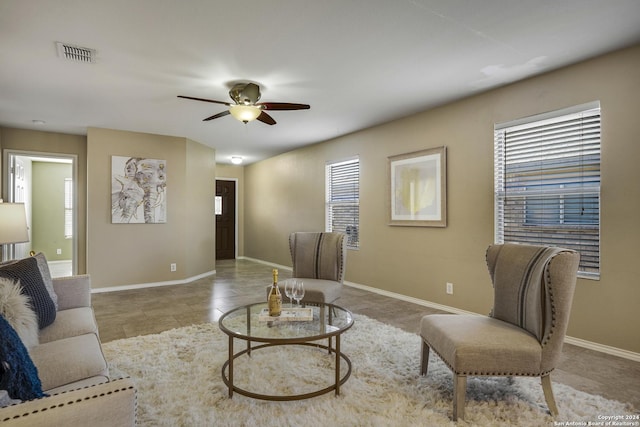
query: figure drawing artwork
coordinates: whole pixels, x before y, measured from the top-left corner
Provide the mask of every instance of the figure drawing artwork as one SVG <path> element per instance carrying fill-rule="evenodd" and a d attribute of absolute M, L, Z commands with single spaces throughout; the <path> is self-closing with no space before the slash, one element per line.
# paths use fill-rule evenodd
<path fill-rule="evenodd" d="M 166 223 L 166 161 L 162 160 L 133 157 L 112 156 L 112 223 Z"/>

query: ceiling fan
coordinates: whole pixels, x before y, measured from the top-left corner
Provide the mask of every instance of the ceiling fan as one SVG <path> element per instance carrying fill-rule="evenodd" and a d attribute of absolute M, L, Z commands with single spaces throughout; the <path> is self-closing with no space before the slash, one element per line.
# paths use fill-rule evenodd
<path fill-rule="evenodd" d="M 229 95 L 235 103 L 178 95 L 179 98 L 208 102 L 226 105 L 229 109 L 206 118 L 202 121 L 208 121 L 231 114 L 235 118 L 245 123 L 256 119 L 269 125 L 273 125 L 277 122 L 264 110 L 297 110 L 308 109 L 311 107 L 306 104 L 271 102 L 264 102 L 258 103 L 261 96 L 260 88 L 257 84 L 251 83 L 236 83 L 229 92 Z"/>

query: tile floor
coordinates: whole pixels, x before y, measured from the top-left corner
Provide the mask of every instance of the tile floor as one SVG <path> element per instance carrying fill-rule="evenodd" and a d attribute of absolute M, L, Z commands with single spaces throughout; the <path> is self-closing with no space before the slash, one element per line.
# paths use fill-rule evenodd
<path fill-rule="evenodd" d="M 199 323 L 216 321 L 223 313 L 235 307 L 264 299 L 266 286 L 270 283 L 271 266 L 246 260 L 217 261 L 216 268 L 217 274 L 188 284 L 93 294 L 93 303 L 102 341 L 106 342 L 117 339 L 155 333 L 170 329 Z M 636 411 L 640 410 L 640 363 L 571 345 L 565 345 L 560 365 L 551 376 L 553 381 L 563 383 L 586 392 L 629 403 Z M 351 287 L 345 286 L 338 304 L 356 313 L 362 314 L 413 333 L 418 332 L 420 317 L 437 311 L 423 306 L 399 300 Z M 290 272 L 280 271 L 280 279 L 290 278 Z M 421 356 L 416 348 L 416 359 Z"/>

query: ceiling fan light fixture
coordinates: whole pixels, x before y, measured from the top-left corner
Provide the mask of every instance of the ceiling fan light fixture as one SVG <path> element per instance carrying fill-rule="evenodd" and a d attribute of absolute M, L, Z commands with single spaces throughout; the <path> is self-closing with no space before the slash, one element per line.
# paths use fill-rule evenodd
<path fill-rule="evenodd" d="M 232 116 L 238 120 L 246 123 L 255 120 L 260 115 L 262 111 L 260 107 L 255 106 L 251 105 L 232 105 L 229 110 Z"/>

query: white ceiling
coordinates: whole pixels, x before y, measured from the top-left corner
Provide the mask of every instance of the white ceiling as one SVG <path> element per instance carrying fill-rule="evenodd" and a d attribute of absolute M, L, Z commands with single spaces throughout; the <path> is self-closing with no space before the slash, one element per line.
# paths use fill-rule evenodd
<path fill-rule="evenodd" d="M 244 156 L 246 164 L 302 146 L 360 130 L 488 89 L 640 42 L 640 0 L 232 0 L 0 0 L 0 126 L 86 135 L 87 127 L 99 127 L 186 137 L 217 149 L 217 161 L 228 164 L 231 155 Z M 245 125 L 229 116 L 207 122 L 201 119 L 225 110 L 225 106 L 176 98 L 182 95 L 230 101 L 227 92 L 234 81 L 254 81 L 262 86 L 262 101 L 308 103 L 311 110 L 270 112 L 278 124 L 269 126 L 257 121 Z M 93 65 L 66 61 L 57 56 L 55 41 L 96 49 L 98 59 Z M 44 120 L 46 124 L 35 125 L 32 120 Z"/>

